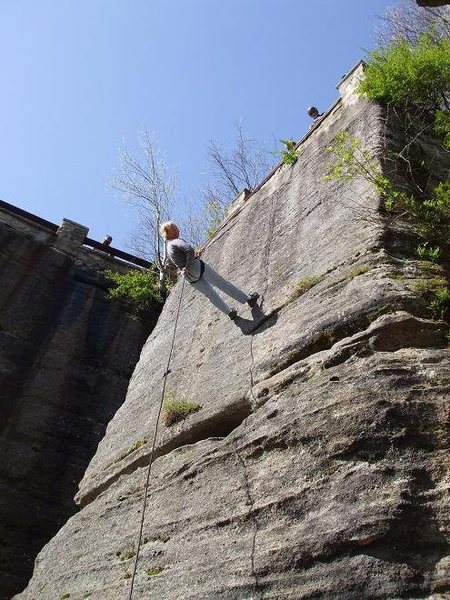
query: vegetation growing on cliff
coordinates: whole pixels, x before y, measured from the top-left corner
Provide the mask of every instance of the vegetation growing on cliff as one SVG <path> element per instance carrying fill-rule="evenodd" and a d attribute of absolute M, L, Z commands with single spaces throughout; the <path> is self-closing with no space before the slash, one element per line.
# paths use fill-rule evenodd
<path fill-rule="evenodd" d="M 299 150 L 297 147 L 297 142 L 291 138 L 286 140 L 280 140 L 284 147 L 280 153 L 282 162 L 287 165 L 292 166 L 297 160 L 299 156 Z"/>
<path fill-rule="evenodd" d="M 126 550 L 116 552 L 116 555 L 118 559 L 122 562 L 126 561 L 134 557 L 136 553 L 136 552 L 133 546 L 130 548 L 124 549 Z"/>
<path fill-rule="evenodd" d="M 443 319 L 446 311 L 450 304 L 450 294 L 446 277 L 441 276 L 429 278 L 422 277 L 413 285 L 413 289 L 420 294 L 425 301 L 428 314 L 428 316 L 434 319 Z"/>
<path fill-rule="evenodd" d="M 443 144 L 446 149 L 450 149 L 450 111 L 437 110 L 435 114 L 434 127 L 434 131 L 441 136 L 443 140 Z"/>
<path fill-rule="evenodd" d="M 164 567 L 155 567 L 153 568 L 149 568 L 144 570 L 144 572 L 147 576 L 149 578 L 159 575 L 164 569 Z"/>
<path fill-rule="evenodd" d="M 124 459 L 124 458 L 137 450 L 147 444 L 147 439 L 143 438 L 137 440 L 123 453 L 119 456 L 119 458 L 114 461 L 115 463 L 119 462 Z"/>
<path fill-rule="evenodd" d="M 369 150 L 362 148 L 360 139 L 353 136 L 345 130 L 335 137 L 334 143 L 327 148 L 327 153 L 333 157 L 329 163 L 325 180 L 336 180 L 348 182 L 355 178 L 360 177 L 371 183 L 377 191 L 381 199 L 384 210 L 392 216 L 404 219 L 412 223 L 415 227 L 417 232 L 424 241 L 417 248 L 417 252 L 420 258 L 429 258 L 437 261 L 441 254 L 441 245 L 445 246 L 448 242 L 450 235 L 450 182 L 440 182 L 435 187 L 428 191 L 420 189 L 399 189 L 390 178 L 383 174 L 382 170 L 377 160 Z M 437 245 L 431 247 L 432 242 Z"/>
<path fill-rule="evenodd" d="M 419 257 L 423 260 L 428 260 L 433 262 L 437 262 L 440 258 L 442 254 L 442 250 L 437 246 L 433 247 L 428 244 L 428 241 L 418 245 L 417 249 L 417 253 Z"/>
<path fill-rule="evenodd" d="M 329 164 L 328 172 L 325 178 L 347 182 L 357 177 L 361 177 L 372 184 L 379 194 L 385 213 L 389 218 L 407 221 L 412 225 L 420 241 L 416 248 L 416 256 L 420 259 L 424 274 L 412 288 L 425 300 L 428 316 L 435 319 L 442 319 L 450 306 L 450 294 L 446 277 L 442 268 L 438 277 L 433 273 L 428 277 L 429 265 L 440 261 L 448 248 L 450 236 L 450 182 L 440 182 L 431 190 L 427 196 L 406 190 L 399 190 L 389 178 L 384 175 L 377 163 L 369 152 L 361 148 L 360 141 L 346 132 L 341 132 L 327 151 L 335 158 Z"/>
<path fill-rule="evenodd" d="M 326 275 L 311 275 L 311 276 L 301 279 L 295 282 L 292 286 L 291 291 L 286 300 L 286 304 L 292 302 L 301 296 L 313 287 L 323 281 Z"/>
<path fill-rule="evenodd" d="M 434 131 L 441 136 L 444 147 L 450 148 L 450 61 L 450 37 L 437 39 L 432 31 L 419 36 L 417 41 L 397 40 L 386 47 L 370 52 L 364 78 L 359 87 L 359 92 L 370 100 L 382 101 L 410 112 L 423 120 L 423 126 L 428 129 L 432 119 Z"/>
<path fill-rule="evenodd" d="M 108 292 L 108 297 L 112 299 L 118 299 L 126 305 L 133 309 L 140 311 L 148 311 L 157 307 L 161 304 L 162 300 L 160 293 L 159 278 L 153 272 L 134 269 L 125 274 L 121 274 L 110 270 L 105 272 L 106 275 L 113 285 Z"/>
<path fill-rule="evenodd" d="M 370 100 L 381 101 L 397 106 L 420 108 L 425 113 L 434 113 L 444 107 L 449 109 L 450 79 L 450 39 L 445 38 L 436 40 L 432 33 L 423 33 L 414 44 L 405 40 L 398 40 L 390 43 L 387 47 L 378 49 L 368 54 L 369 58 L 365 71 L 365 76 L 359 87 L 359 92 Z"/>
<path fill-rule="evenodd" d="M 180 400 L 176 400 L 174 392 L 169 391 L 165 393 L 164 404 L 164 422 L 167 427 L 171 426 L 184 420 L 190 415 L 200 410 L 203 407 L 197 403 Z"/>
<path fill-rule="evenodd" d="M 389 219 L 408 222 L 417 235 L 416 257 L 426 261 L 439 262 L 447 255 L 450 236 L 450 182 L 446 176 L 439 176 L 426 159 L 423 148 L 432 134 L 437 135 L 444 148 L 450 148 L 450 38 L 436 36 L 431 32 L 419 35 L 412 42 L 405 39 L 391 41 L 387 46 L 370 53 L 363 80 L 359 87 L 359 92 L 369 99 L 385 103 L 389 113 L 398 120 L 404 136 L 404 148 L 389 151 L 379 158 L 371 149 L 362 147 L 361 140 L 346 131 L 340 132 L 327 150 L 331 157 L 325 179 L 341 181 L 345 183 L 357 178 L 365 179 L 374 187 L 380 197 L 383 210 Z M 414 288 L 427 303 L 428 314 L 433 318 L 442 318 L 450 305 L 450 295 L 446 278 L 442 274 L 437 278 L 423 277 Z M 403 165 L 393 173 L 389 168 L 390 164 Z M 375 216 L 365 212 L 364 216 L 368 221 Z M 366 210 L 360 204 L 359 211 Z"/>

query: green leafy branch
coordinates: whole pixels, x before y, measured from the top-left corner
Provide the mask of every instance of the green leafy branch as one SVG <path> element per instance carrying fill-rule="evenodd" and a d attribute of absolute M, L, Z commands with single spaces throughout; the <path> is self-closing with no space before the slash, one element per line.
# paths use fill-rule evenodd
<path fill-rule="evenodd" d="M 133 269 L 127 273 L 123 274 L 108 270 L 105 273 L 108 279 L 112 282 L 112 286 L 108 291 L 108 298 L 113 299 L 118 299 L 126 305 L 137 310 L 146 311 L 159 306 L 162 301 L 160 293 L 159 278 L 157 274 L 147 271 Z"/>
<path fill-rule="evenodd" d="M 327 166 L 327 172 L 324 179 L 329 180 L 341 181 L 346 183 L 360 177 L 372 184 L 379 193 L 384 210 L 394 218 L 400 218 L 412 223 L 424 242 L 418 246 L 417 251 L 420 258 L 426 258 L 430 260 L 438 260 L 442 253 L 442 246 L 447 245 L 450 235 L 450 182 L 442 182 L 436 185 L 425 198 L 420 198 L 405 190 L 398 190 L 390 179 L 383 174 L 377 161 L 367 149 L 362 148 L 361 140 L 346 131 L 339 133 L 327 150 L 331 158 Z M 431 247 L 431 243 L 437 244 Z"/>
<path fill-rule="evenodd" d="M 297 160 L 300 154 L 300 152 L 297 146 L 297 142 L 292 139 L 286 140 L 280 140 L 280 142 L 286 147 L 280 151 L 281 159 L 284 164 L 292 166 Z"/>

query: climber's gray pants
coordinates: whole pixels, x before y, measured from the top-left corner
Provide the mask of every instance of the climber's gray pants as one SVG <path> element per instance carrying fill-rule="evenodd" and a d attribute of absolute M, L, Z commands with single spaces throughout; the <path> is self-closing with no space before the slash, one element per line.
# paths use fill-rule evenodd
<path fill-rule="evenodd" d="M 249 296 L 219 275 L 215 270 L 206 263 L 203 276 L 200 280 L 190 284 L 196 289 L 205 295 L 214 306 L 224 313 L 228 315 L 231 310 L 214 289 L 214 286 L 232 298 L 243 304 L 247 301 Z"/>

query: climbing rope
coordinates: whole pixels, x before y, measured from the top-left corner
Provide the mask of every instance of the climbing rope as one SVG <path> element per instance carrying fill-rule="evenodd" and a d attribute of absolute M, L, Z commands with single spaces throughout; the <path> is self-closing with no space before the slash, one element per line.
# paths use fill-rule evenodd
<path fill-rule="evenodd" d="M 185 278 L 182 276 L 182 283 L 179 301 L 175 321 L 171 345 L 168 359 L 166 369 L 163 376 L 163 384 L 160 402 L 153 440 L 153 442 L 144 490 L 143 504 L 136 552 L 128 600 L 132 600 L 132 596 L 134 587 L 134 582 L 137 569 L 142 538 L 147 502 L 147 495 L 156 445 L 158 428 L 164 400 L 165 395 L 167 378 L 170 372 L 170 365 L 175 341 L 178 319 L 179 317 L 185 282 Z"/>

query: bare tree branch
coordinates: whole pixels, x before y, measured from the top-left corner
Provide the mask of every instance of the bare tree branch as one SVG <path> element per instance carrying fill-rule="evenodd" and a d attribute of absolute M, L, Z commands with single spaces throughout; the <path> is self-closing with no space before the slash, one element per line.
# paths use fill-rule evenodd
<path fill-rule="evenodd" d="M 209 142 L 207 155 L 208 161 L 208 172 L 212 181 L 204 188 L 204 196 L 207 201 L 214 199 L 221 207 L 225 207 L 245 188 L 253 190 L 274 165 L 275 161 L 272 150 L 246 135 L 241 121 L 235 126 L 237 134 L 233 148 L 227 153 L 215 139 Z"/>
<path fill-rule="evenodd" d="M 376 30 L 379 46 L 386 46 L 393 41 L 404 39 L 414 44 L 425 31 L 434 34 L 437 38 L 450 37 L 450 6 L 445 6 L 433 8 L 427 7 L 419 7 L 414 0 L 398 0 L 393 6 L 388 7 L 384 16 L 378 17 L 381 24 Z"/>
<path fill-rule="evenodd" d="M 164 251 L 164 245 L 159 234 L 159 229 L 162 222 L 168 220 L 173 208 L 175 191 L 175 178 L 169 174 L 164 160 L 159 151 L 155 141 L 148 131 L 144 130 L 139 137 L 139 147 L 137 156 L 132 155 L 126 147 L 120 152 L 120 167 L 113 175 L 111 179 L 111 187 L 119 192 L 122 199 L 136 209 L 138 214 L 138 229 L 133 235 L 131 242 L 133 249 L 154 262 L 163 276 L 165 268 Z"/>
<path fill-rule="evenodd" d="M 136 210 L 138 217 L 138 227 L 131 237 L 130 246 L 136 252 L 154 262 L 160 272 L 163 283 L 166 268 L 165 261 L 164 244 L 159 234 L 160 224 L 169 219 L 175 207 L 175 179 L 170 173 L 154 139 L 146 129 L 139 135 L 139 147 L 136 154 L 132 154 L 126 146 L 120 153 L 120 166 L 111 178 L 111 187 L 119 193 L 121 198 Z M 201 245 L 223 217 L 229 204 L 244 188 L 253 189 L 262 179 L 275 161 L 273 152 L 246 135 L 241 122 L 236 127 L 237 135 L 233 148 L 227 153 L 217 141 L 211 140 L 208 147 L 209 172 L 211 179 L 202 192 L 195 208 L 193 201 L 186 201 L 186 206 L 177 211 L 184 216 L 179 220 L 184 237 L 195 246 Z"/>

